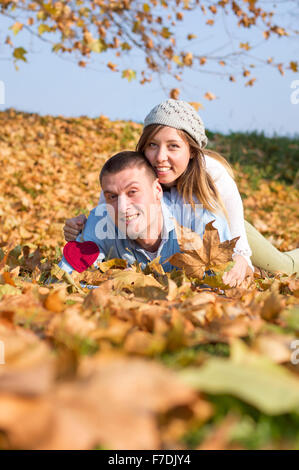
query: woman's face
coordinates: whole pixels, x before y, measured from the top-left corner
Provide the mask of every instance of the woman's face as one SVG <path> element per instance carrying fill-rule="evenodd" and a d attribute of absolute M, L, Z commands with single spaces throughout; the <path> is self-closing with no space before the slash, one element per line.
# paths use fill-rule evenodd
<path fill-rule="evenodd" d="M 190 153 L 189 144 L 181 137 L 176 129 L 165 126 L 152 138 L 148 142 L 145 148 L 144 153 L 146 157 L 154 168 L 160 183 L 166 186 L 174 186 L 176 181 L 179 177 L 186 169 L 190 159 Z"/>

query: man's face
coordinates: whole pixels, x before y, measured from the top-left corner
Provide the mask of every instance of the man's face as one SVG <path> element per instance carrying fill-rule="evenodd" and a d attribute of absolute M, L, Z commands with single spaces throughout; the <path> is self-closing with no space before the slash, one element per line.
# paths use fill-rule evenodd
<path fill-rule="evenodd" d="M 160 213 L 161 205 L 162 189 L 157 179 L 153 180 L 144 167 L 131 167 L 114 174 L 105 174 L 102 179 L 102 187 L 105 197 L 109 214 L 117 227 L 131 239 L 148 239 L 156 236 L 153 228 L 157 219 L 157 214 Z"/>

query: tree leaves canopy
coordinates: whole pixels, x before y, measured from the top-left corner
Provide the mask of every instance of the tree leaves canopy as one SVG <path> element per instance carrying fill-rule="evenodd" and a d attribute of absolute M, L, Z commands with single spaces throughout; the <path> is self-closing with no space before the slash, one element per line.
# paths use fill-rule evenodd
<path fill-rule="evenodd" d="M 259 35 L 262 42 L 274 37 L 295 36 L 298 32 L 282 24 L 285 18 L 275 13 L 274 3 L 257 0 L 242 1 L 238 0 L 223 0 L 216 2 L 193 0 L 148 0 L 148 2 L 139 2 L 135 0 L 75 0 L 50 1 L 32 0 L 0 0 L 0 14 L 12 21 L 5 41 L 15 61 L 26 61 L 27 48 L 13 44 L 26 31 L 48 43 L 54 52 L 61 55 L 72 54 L 76 59 L 79 66 L 86 67 L 93 54 L 109 53 L 114 56 L 117 63 L 107 59 L 106 65 L 111 71 L 119 73 L 129 81 L 138 77 L 141 84 L 149 83 L 156 74 L 167 74 L 180 81 L 185 69 L 192 68 L 199 71 L 207 71 L 207 66 L 212 66 L 214 72 L 220 68 L 222 73 L 224 68 L 230 81 L 236 81 L 231 66 L 238 61 L 240 72 L 250 87 L 257 79 L 251 76 L 254 59 L 249 53 L 253 47 L 251 42 L 242 40 L 227 53 L 209 52 L 202 45 L 200 37 L 187 29 L 184 42 L 181 37 L 180 27 L 190 15 L 197 15 L 199 24 L 211 29 L 221 15 L 230 16 L 234 24 L 240 28 L 248 31 L 248 35 L 255 41 Z M 143 56 L 144 62 L 137 70 L 120 67 L 125 57 L 131 56 L 137 52 Z M 298 63 L 294 59 L 288 64 L 277 63 L 271 58 L 264 58 L 264 63 L 277 68 L 282 75 L 287 67 L 294 72 L 298 72 Z M 173 88 L 170 95 L 179 97 L 179 89 Z M 216 97 L 208 91 L 205 98 L 210 100 Z"/>

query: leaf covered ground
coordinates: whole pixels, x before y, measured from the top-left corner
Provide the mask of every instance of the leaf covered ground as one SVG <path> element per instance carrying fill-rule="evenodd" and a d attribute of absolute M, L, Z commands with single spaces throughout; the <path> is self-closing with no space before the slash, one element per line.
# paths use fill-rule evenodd
<path fill-rule="evenodd" d="M 254 279 L 237 289 L 228 289 L 221 284 L 219 275 L 203 277 L 202 265 L 196 272 L 178 270 L 165 274 L 157 262 L 152 262 L 144 272 L 136 264 L 130 272 L 120 259 L 103 263 L 99 272 L 91 269 L 80 275 L 67 276 L 56 267 L 64 244 L 62 229 L 65 219 L 83 212 L 87 214 L 97 204 L 99 193 L 98 175 L 104 160 L 121 149 L 134 149 L 142 125 L 130 122 L 112 122 L 102 115 L 98 119 L 53 117 L 18 112 L 12 109 L 0 114 L 0 153 L 1 157 L 0 206 L 0 449 L 273 449 L 299 448 L 299 352 L 299 281 L 293 276 L 256 271 Z M 298 162 L 299 140 L 239 134 L 224 135 L 209 133 L 210 146 L 229 158 L 236 172 L 236 178 L 243 198 L 246 217 L 280 250 L 290 250 L 298 247 Z M 100 286 L 92 290 L 82 287 L 79 281 Z M 50 270 L 59 282 L 48 284 Z M 201 252 L 195 259 L 205 259 Z"/>

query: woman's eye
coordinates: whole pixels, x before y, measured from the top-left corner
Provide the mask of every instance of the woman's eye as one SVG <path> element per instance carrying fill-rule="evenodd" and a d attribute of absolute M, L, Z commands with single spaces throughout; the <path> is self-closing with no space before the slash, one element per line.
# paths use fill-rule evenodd
<path fill-rule="evenodd" d="M 156 144 L 152 142 L 150 144 L 149 142 L 149 147 L 153 147 L 157 145 Z"/>

